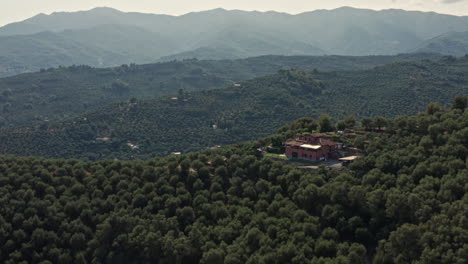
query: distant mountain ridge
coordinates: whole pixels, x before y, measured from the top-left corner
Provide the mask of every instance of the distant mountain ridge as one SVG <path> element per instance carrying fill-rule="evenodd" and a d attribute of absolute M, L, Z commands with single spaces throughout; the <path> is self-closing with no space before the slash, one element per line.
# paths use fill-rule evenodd
<path fill-rule="evenodd" d="M 111 8 L 97 8 L 87 11 L 54 13 L 50 15 L 41 14 L 23 21 L 10 24 L 0 28 L 0 50 L 8 51 L 14 46 L 23 46 L 22 50 L 16 53 L 6 52 L 0 54 L 7 61 L 15 61 L 14 67 L 0 61 L 0 76 L 11 75 L 27 71 L 36 71 L 41 68 L 63 65 L 68 66 L 74 64 L 81 56 L 81 63 L 93 66 L 114 66 L 127 63 L 145 63 L 162 60 L 193 58 L 206 59 L 232 59 L 266 55 L 387 55 L 402 53 L 414 50 L 429 40 L 449 32 L 463 32 L 468 28 L 468 18 L 441 14 L 399 10 L 389 10 L 377 11 L 344 7 L 332 10 L 318 10 L 294 15 L 283 13 L 216 9 L 176 16 L 122 12 Z M 70 50 L 62 47 L 50 51 L 48 57 L 38 60 L 34 59 L 35 53 L 58 46 L 53 40 L 42 42 L 42 46 L 29 46 L 21 44 L 20 35 L 33 38 L 46 31 L 50 31 L 66 41 L 77 47 Z M 89 50 L 91 54 L 98 53 L 85 60 L 80 54 L 75 54 L 75 50 Z M 102 60 L 106 53 L 115 54 L 110 60 Z"/>

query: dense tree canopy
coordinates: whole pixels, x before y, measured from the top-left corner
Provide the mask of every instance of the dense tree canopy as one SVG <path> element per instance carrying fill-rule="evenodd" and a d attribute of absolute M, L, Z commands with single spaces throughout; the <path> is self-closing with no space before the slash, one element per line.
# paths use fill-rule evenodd
<path fill-rule="evenodd" d="M 467 259 L 468 223 L 466 213 L 468 209 L 467 183 L 468 171 L 468 110 L 455 106 L 450 110 L 437 108 L 415 116 L 403 116 L 386 120 L 385 129 L 371 131 L 364 135 L 366 156 L 355 161 L 349 168 L 340 170 L 300 170 L 291 165 L 264 157 L 256 151 L 257 147 L 275 140 L 274 136 L 260 141 L 189 154 L 141 161 L 110 161 L 90 162 L 7 156 L 0 156 L 0 262 L 7 263 L 302 263 L 334 263 L 463 264 Z M 279 136 L 317 129 L 318 123 L 308 117 L 281 128 Z"/>

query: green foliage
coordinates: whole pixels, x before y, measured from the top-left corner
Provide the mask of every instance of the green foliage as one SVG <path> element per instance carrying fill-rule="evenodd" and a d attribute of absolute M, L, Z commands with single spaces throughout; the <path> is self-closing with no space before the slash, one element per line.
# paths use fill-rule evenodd
<path fill-rule="evenodd" d="M 352 129 L 356 126 L 356 118 L 354 116 L 350 115 L 348 116 L 343 120 L 345 128 Z"/>
<path fill-rule="evenodd" d="M 364 118 L 361 121 L 362 128 L 363 126 L 366 130 L 370 130 L 373 126 L 373 122 L 371 118 Z"/>
<path fill-rule="evenodd" d="M 458 109 L 463 111 L 464 110 L 468 107 L 468 97 L 464 96 L 457 96 L 454 101 L 452 105 L 453 110 L 454 109 Z"/>
<path fill-rule="evenodd" d="M 320 132 L 328 132 L 333 131 L 333 129 L 330 118 L 328 115 L 321 115 L 319 119 L 319 122 Z"/>
<path fill-rule="evenodd" d="M 441 104 L 435 103 L 430 103 L 432 104 L 428 104 L 428 106 L 426 108 L 426 113 L 431 115 L 444 110 L 443 106 L 439 105 Z"/>
<path fill-rule="evenodd" d="M 327 112 L 335 119 L 343 118 L 352 114 L 358 117 L 373 115 L 378 117 L 369 120 L 363 119 L 363 126 L 369 130 L 375 129 L 379 130 L 388 129 L 385 118 L 423 111 L 428 103 L 437 101 L 444 105 L 450 104 L 450 98 L 466 93 L 468 58 L 461 58 L 451 62 L 440 61 L 436 62 L 402 63 L 389 65 L 365 71 L 331 72 L 312 73 L 300 70 L 282 70 L 275 74 L 242 82 L 240 86 L 230 86 L 225 88 L 195 92 L 184 91 L 184 100 L 173 100 L 167 97 L 153 100 L 142 100 L 135 103 L 122 103 L 104 107 L 97 111 L 67 121 L 44 123 L 40 126 L 0 131 L 0 154 L 39 155 L 49 157 L 78 158 L 94 160 L 99 159 L 116 159 L 148 158 L 165 155 L 175 152 L 185 153 L 211 147 L 256 139 L 270 135 L 283 124 L 304 116 L 316 118 L 321 113 Z M 320 127 L 315 121 L 310 123 L 309 133 Z M 15 104 L 5 108 L 10 113 L 14 111 Z M 322 131 L 333 130 L 330 123 Z M 15 114 L 7 114 L 6 119 L 14 118 Z M 97 140 L 104 137 L 112 138 L 107 141 Z M 282 145 L 278 139 L 274 146 Z M 130 87 L 135 87 L 131 82 L 126 81 Z M 434 134 L 438 127 L 433 127 Z M 352 118 L 347 121 L 352 124 Z"/>
<path fill-rule="evenodd" d="M 336 128 L 337 130 L 341 131 L 347 129 L 353 129 L 356 125 L 356 118 L 352 115 L 348 115 L 345 119 L 338 122 L 337 121 Z"/>
<path fill-rule="evenodd" d="M 88 66 L 71 66 L 67 68 L 62 67 L 0 79 L 0 106 L 5 103 L 12 104 L 6 112 L 4 124 L 0 128 L 22 126 L 37 124 L 44 120 L 55 120 L 77 116 L 85 112 L 92 111 L 109 104 L 127 101 L 133 98 L 142 99 L 155 98 L 167 95 L 176 95 L 181 89 L 185 92 L 183 98 L 189 92 L 212 88 L 229 86 L 234 82 L 238 82 L 290 68 L 333 70 L 365 69 L 388 63 L 413 60 L 432 59 L 438 59 L 437 55 L 422 54 L 412 55 L 356 57 L 332 56 L 315 57 L 309 56 L 267 56 L 235 60 L 207 61 L 189 60 L 143 65 L 124 65 L 107 69 L 93 68 Z M 303 93 L 311 93 L 317 91 L 304 89 Z M 83 62 L 76 62 L 77 65 L 83 64 Z"/>
<path fill-rule="evenodd" d="M 378 116 L 374 118 L 373 123 L 375 127 L 379 130 L 380 130 L 387 125 L 387 121 L 384 117 L 380 116 Z"/>
<path fill-rule="evenodd" d="M 363 136 L 369 143 L 365 149 L 367 155 L 342 170 L 298 170 L 294 166 L 258 155 L 256 143 L 246 143 L 214 150 L 142 161 L 114 161 L 84 162 L 76 160 L 55 160 L 26 157 L 0 156 L 0 263 L 103 263 L 370 263 L 435 263 L 448 264 L 465 262 L 468 231 L 466 219 L 467 204 L 468 111 L 459 109 L 445 110 L 430 114 L 426 113 L 387 120 L 386 130 L 370 132 Z M 314 122 L 303 118 L 281 129 L 283 135 L 305 130 Z"/>

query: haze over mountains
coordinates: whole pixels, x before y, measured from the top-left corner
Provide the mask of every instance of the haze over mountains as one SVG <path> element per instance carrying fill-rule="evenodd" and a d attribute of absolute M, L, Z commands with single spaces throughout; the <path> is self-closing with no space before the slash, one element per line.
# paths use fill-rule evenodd
<path fill-rule="evenodd" d="M 424 43 L 417 50 L 416 48 L 416 52 L 428 52 L 444 54 L 450 54 L 456 56 L 462 56 L 468 53 L 468 31 L 464 32 L 452 32 L 439 36 L 428 41 Z"/>
<path fill-rule="evenodd" d="M 327 54 L 350 55 L 377 55 L 402 53 L 416 51 L 438 52 L 454 55 L 463 55 L 464 47 L 468 46 L 465 38 L 457 38 L 457 49 L 453 51 L 451 41 L 447 47 L 444 42 L 440 42 L 435 46 L 427 41 L 452 32 L 465 32 L 468 28 L 468 17 L 460 17 L 433 13 L 413 12 L 398 10 L 375 11 L 345 7 L 333 10 L 319 10 L 296 15 L 274 12 L 253 12 L 218 9 L 176 16 L 134 13 L 126 13 L 110 8 L 98 8 L 87 11 L 68 13 L 41 14 L 21 22 L 13 23 L 0 28 L 0 77 L 62 65 L 83 64 L 100 67 L 120 65 L 126 63 L 147 63 L 159 60 L 163 61 L 188 58 L 213 59 L 231 59 L 265 55 L 320 55 Z"/>

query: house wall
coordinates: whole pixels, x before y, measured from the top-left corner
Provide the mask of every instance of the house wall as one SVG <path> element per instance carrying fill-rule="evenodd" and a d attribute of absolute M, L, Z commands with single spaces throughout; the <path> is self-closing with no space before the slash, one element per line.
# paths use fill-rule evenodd
<path fill-rule="evenodd" d="M 297 158 L 299 159 L 314 160 L 318 160 L 322 157 L 328 158 L 329 151 L 329 147 L 324 145 L 321 149 L 317 150 L 306 150 L 299 148 L 295 148 L 290 146 L 286 146 L 286 149 L 285 154 L 288 158 L 292 158 L 293 156 L 293 152 L 297 152 Z"/>

